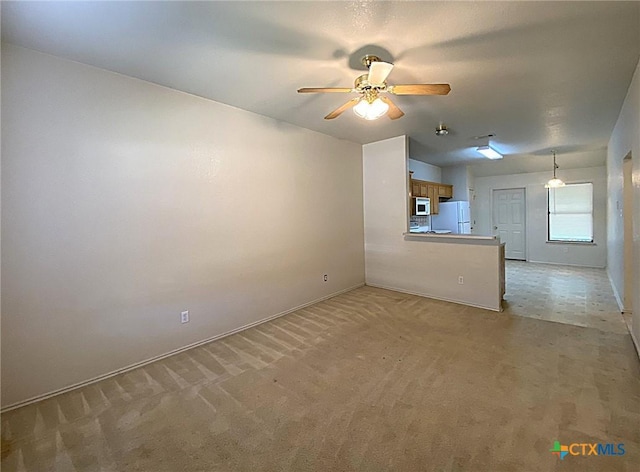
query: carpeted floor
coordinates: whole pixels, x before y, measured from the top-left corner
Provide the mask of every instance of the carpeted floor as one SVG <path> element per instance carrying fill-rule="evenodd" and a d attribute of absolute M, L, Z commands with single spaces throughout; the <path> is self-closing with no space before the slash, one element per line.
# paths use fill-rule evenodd
<path fill-rule="evenodd" d="M 2 415 L 2 471 L 351 471 L 631 471 L 637 472 L 640 461 L 640 364 L 619 312 L 600 313 L 599 329 L 482 310 L 369 287 L 361 288 L 251 329 L 99 383 Z M 556 439 L 563 443 L 624 443 L 625 456 L 568 456 L 561 460 L 549 452 Z"/>

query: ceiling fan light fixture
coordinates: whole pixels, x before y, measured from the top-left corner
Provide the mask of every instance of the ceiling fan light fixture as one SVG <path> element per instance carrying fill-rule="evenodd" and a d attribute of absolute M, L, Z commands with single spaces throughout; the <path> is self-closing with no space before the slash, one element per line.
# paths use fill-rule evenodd
<path fill-rule="evenodd" d="M 488 144 L 486 145 L 478 146 L 476 150 L 485 157 L 492 160 L 502 159 L 503 155 L 498 152 L 489 145 Z"/>
<path fill-rule="evenodd" d="M 381 117 L 386 114 L 390 106 L 379 98 L 377 98 L 370 103 L 366 98 L 362 98 L 353 108 L 354 113 L 358 116 L 364 119 L 369 120 L 375 120 Z"/>
<path fill-rule="evenodd" d="M 355 93 L 359 95 L 345 103 L 325 116 L 324 120 L 333 120 L 352 107 L 357 116 L 369 120 L 375 120 L 386 114 L 390 120 L 395 120 L 404 116 L 404 112 L 386 95 L 378 95 L 382 93 L 389 93 L 395 95 L 412 95 L 416 96 L 441 95 L 447 95 L 451 89 L 450 84 L 410 84 L 388 85 L 386 81 L 394 66 L 390 63 L 381 61 L 379 57 L 372 55 L 366 55 L 362 60 L 363 65 L 369 69 L 368 73 L 357 77 L 352 88 L 338 87 L 304 87 L 298 89 L 298 93 Z"/>

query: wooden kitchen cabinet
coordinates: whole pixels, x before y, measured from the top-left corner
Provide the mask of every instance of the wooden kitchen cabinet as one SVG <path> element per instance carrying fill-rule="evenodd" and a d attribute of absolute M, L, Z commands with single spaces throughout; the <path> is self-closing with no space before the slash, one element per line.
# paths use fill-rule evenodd
<path fill-rule="evenodd" d="M 438 205 L 438 186 L 434 184 L 428 184 L 427 187 L 427 195 L 430 200 L 431 214 L 439 214 Z"/>
<path fill-rule="evenodd" d="M 430 198 L 431 202 L 431 214 L 439 214 L 439 204 L 440 200 L 447 200 L 453 197 L 453 186 L 448 184 L 444 184 L 420 180 L 411 178 L 411 198 L 422 197 Z"/>
<path fill-rule="evenodd" d="M 453 194 L 453 186 L 451 185 L 444 184 L 440 184 L 438 188 L 438 196 L 442 198 L 452 198 Z"/>
<path fill-rule="evenodd" d="M 413 179 L 412 182 L 411 189 L 412 193 L 412 197 L 428 197 L 428 187 L 427 182 Z"/>
<path fill-rule="evenodd" d="M 421 186 L 419 181 L 412 180 L 412 197 L 421 197 L 423 196 L 421 192 Z"/>

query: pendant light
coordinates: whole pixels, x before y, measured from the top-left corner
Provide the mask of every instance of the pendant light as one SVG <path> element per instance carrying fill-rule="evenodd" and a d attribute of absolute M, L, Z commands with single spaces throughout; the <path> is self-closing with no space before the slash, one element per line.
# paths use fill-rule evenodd
<path fill-rule="evenodd" d="M 547 184 L 545 184 L 545 188 L 555 188 L 564 187 L 565 183 L 560 179 L 556 177 L 556 171 L 559 167 L 556 162 L 556 151 L 554 150 L 552 151 L 553 155 L 553 161 L 554 165 L 553 170 L 553 179 L 549 180 Z"/>

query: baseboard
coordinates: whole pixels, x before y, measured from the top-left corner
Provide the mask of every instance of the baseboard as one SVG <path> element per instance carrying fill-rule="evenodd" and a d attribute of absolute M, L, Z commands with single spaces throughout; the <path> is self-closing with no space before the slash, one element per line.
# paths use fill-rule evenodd
<path fill-rule="evenodd" d="M 629 332 L 631 337 L 637 354 L 640 361 L 640 344 L 639 344 L 637 339 L 632 331 L 629 328 Z"/>
<path fill-rule="evenodd" d="M 554 262 L 542 261 L 528 260 L 527 262 L 535 264 L 544 264 L 560 266 L 565 266 L 574 267 L 585 268 L 604 269 L 607 267 L 603 266 L 598 266 L 586 265 L 576 264 L 564 263 Z"/>
<path fill-rule="evenodd" d="M 482 305 L 469 303 L 465 301 L 458 300 L 441 297 L 434 296 L 431 294 L 416 292 L 395 287 L 387 286 L 376 284 L 368 283 L 367 281 L 366 285 L 372 287 L 384 289 L 399 292 L 418 296 L 452 303 L 459 304 L 465 306 L 469 306 L 499 312 L 503 310 L 500 308 L 495 308 Z"/>
<path fill-rule="evenodd" d="M 624 313 L 625 309 L 624 310 L 624 305 L 614 283 L 608 268 L 607 267 L 606 271 L 612 290 L 620 311 L 622 313 Z"/>
<path fill-rule="evenodd" d="M 87 380 L 21 401 L 2 408 L 0 413 L 4 413 L 24 406 L 75 390 L 141 367 L 174 355 L 214 341 L 248 329 L 323 301 L 364 286 L 366 283 L 360 283 L 342 290 L 338 291 L 276 314 L 267 317 L 221 334 L 210 337 L 136 363 L 127 366 L 92 378 Z"/>
<path fill-rule="evenodd" d="M 606 272 L 615 298 L 621 313 L 626 313 L 624 305 L 614 283 L 608 268 L 607 268 Z M 630 324 L 629 326 L 625 320 L 625 324 L 627 327 L 633 344 L 640 361 L 640 344 L 634 334 L 632 330 Z"/>

